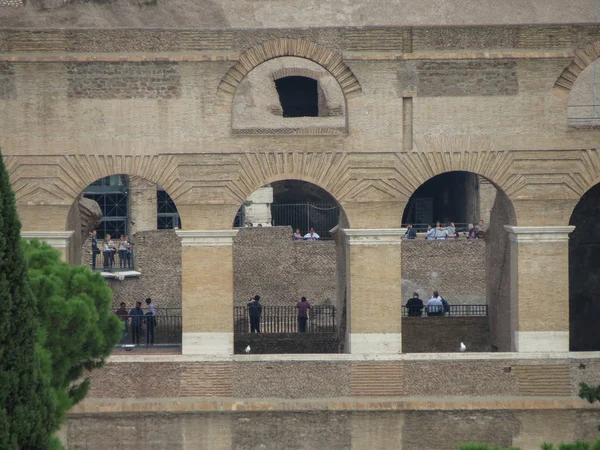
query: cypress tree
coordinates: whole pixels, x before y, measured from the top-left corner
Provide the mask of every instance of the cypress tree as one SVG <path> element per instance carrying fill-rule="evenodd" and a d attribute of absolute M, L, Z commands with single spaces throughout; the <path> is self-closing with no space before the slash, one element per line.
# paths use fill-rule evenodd
<path fill-rule="evenodd" d="M 17 214 L 15 199 L 0 151 L 0 448 L 4 450 L 21 450 L 28 449 L 43 450 L 48 448 L 52 431 L 55 427 L 55 422 L 49 384 L 50 380 L 48 361 L 40 342 L 36 303 L 28 283 L 26 263 L 20 245 L 20 231 L 21 227 Z"/>

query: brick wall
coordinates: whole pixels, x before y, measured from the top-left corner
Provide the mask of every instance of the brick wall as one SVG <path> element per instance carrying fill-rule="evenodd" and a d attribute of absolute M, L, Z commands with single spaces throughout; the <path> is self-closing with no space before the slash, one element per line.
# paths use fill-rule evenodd
<path fill-rule="evenodd" d="M 294 353 L 298 354 L 333 353 L 338 353 L 340 344 L 337 334 L 333 335 L 329 334 L 313 333 L 290 333 L 260 334 L 243 333 L 234 335 L 234 354 L 244 354 L 246 346 L 250 345 L 252 350 L 252 354 L 284 354 Z"/>
<path fill-rule="evenodd" d="M 334 241 L 293 241 L 291 227 L 262 227 L 264 228 L 241 229 L 234 240 L 233 251 L 234 277 L 234 305 L 245 305 L 251 296 L 259 294 L 264 305 L 293 304 L 304 296 L 318 304 L 335 302 L 336 270 L 336 249 Z"/>
<path fill-rule="evenodd" d="M 129 62 L 110 63 L 104 62 L 89 62 L 87 63 L 74 63 L 66 65 L 68 86 L 67 96 L 72 98 L 99 99 L 122 99 L 145 98 L 154 99 L 158 98 L 169 99 L 179 97 L 181 93 L 179 69 L 177 63 L 139 62 L 141 63 Z"/>
<path fill-rule="evenodd" d="M 443 297 L 453 304 L 486 304 L 486 270 L 485 253 L 486 243 L 482 240 L 469 241 L 464 239 L 443 241 L 427 241 L 423 239 L 402 241 L 402 252 L 403 304 L 416 290 L 423 299 L 428 299 L 434 290 L 438 290 Z"/>
<path fill-rule="evenodd" d="M 150 296 L 158 308 L 181 308 L 181 246 L 180 241 L 173 230 L 160 230 L 158 231 L 145 231 L 136 233 L 131 241 L 135 243 L 135 268 L 141 272 L 140 278 L 128 278 L 122 281 L 111 279 L 108 282 L 114 293 L 113 303 L 115 307 L 122 301 L 126 302 L 128 306 L 133 306 L 135 301 L 141 301 Z M 101 254 L 97 262 L 101 265 Z"/>
<path fill-rule="evenodd" d="M 490 351 L 490 342 L 489 321 L 488 317 L 420 317 L 418 318 L 403 318 L 402 325 L 402 353 L 411 353 L 452 352 L 458 352 L 460 342 L 464 342 L 469 351 L 484 352 Z"/>
<path fill-rule="evenodd" d="M 24 6 L 24 4 L 23 0 L 0 0 L 0 7 L 17 7 Z"/>
<path fill-rule="evenodd" d="M 0 62 L 0 100 L 8 100 L 13 99 L 16 95 L 15 87 L 14 68 L 12 64 L 4 62 Z"/>

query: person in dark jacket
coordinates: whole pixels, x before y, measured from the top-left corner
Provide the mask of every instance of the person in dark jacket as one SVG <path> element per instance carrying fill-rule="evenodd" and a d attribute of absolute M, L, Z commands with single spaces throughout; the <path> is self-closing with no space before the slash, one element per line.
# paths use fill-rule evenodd
<path fill-rule="evenodd" d="M 407 231 L 405 232 L 404 239 L 416 239 L 417 235 L 416 231 L 413 227 L 413 225 L 409 223 L 408 225 L 407 223 Z"/>
<path fill-rule="evenodd" d="M 260 333 L 260 321 L 262 310 L 262 306 L 260 303 L 260 295 L 255 295 L 247 305 L 250 320 L 251 332 Z"/>
<path fill-rule="evenodd" d="M 413 297 L 408 300 L 406 304 L 408 311 L 408 317 L 422 317 L 422 310 L 424 307 L 423 301 L 419 298 L 419 294 L 417 292 L 413 292 Z"/>
<path fill-rule="evenodd" d="M 132 343 L 137 345 L 139 342 L 140 336 L 142 333 L 142 325 L 144 321 L 144 312 L 141 306 L 143 304 L 138 301 L 135 308 L 131 309 L 129 314 L 131 322 Z"/>

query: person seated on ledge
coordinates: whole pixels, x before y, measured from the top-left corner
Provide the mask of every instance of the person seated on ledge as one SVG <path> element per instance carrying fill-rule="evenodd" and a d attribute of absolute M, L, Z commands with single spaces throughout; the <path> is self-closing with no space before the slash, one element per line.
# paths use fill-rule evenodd
<path fill-rule="evenodd" d="M 423 301 L 419 298 L 419 294 L 417 292 L 413 292 L 413 297 L 408 300 L 406 304 L 406 308 L 408 309 L 408 317 L 422 317 L 422 310 L 424 306 Z"/>
<path fill-rule="evenodd" d="M 320 238 L 320 237 L 314 230 L 314 228 L 310 228 L 310 231 L 304 236 L 304 240 L 319 240 Z"/>
<path fill-rule="evenodd" d="M 293 235 L 293 239 L 296 240 L 302 240 L 303 238 L 303 237 L 300 232 L 300 230 L 301 229 L 297 228 L 294 233 Z"/>

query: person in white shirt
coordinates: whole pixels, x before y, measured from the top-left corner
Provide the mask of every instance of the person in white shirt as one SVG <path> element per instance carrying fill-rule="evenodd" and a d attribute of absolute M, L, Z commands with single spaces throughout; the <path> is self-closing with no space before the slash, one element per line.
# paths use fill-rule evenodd
<path fill-rule="evenodd" d="M 426 236 L 426 240 L 433 240 L 435 239 L 435 235 L 436 229 L 431 227 L 431 225 L 428 225 L 427 233 Z"/>
<path fill-rule="evenodd" d="M 311 228 L 309 232 L 304 236 L 304 240 L 319 240 L 320 238 L 320 236 L 315 232 L 313 228 Z"/>
<path fill-rule="evenodd" d="M 146 324 L 146 345 L 154 345 L 155 333 L 155 328 L 157 323 L 156 314 L 156 310 L 154 305 L 150 297 L 145 300 L 148 308 L 148 312 L 146 312 L 145 317 L 144 323 Z"/>
<path fill-rule="evenodd" d="M 445 240 L 448 236 L 448 232 L 444 225 L 438 222 L 436 226 L 435 233 L 435 238 L 438 240 Z"/>
<path fill-rule="evenodd" d="M 444 308 L 442 300 L 437 291 L 434 291 L 433 295 L 430 299 L 426 304 L 425 308 L 428 316 L 444 316 Z"/>

